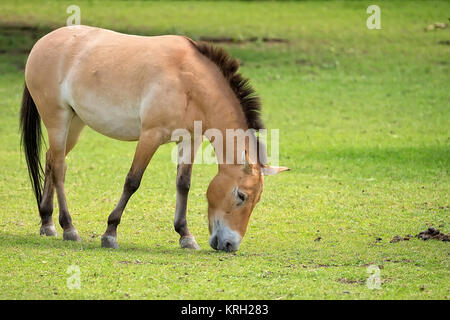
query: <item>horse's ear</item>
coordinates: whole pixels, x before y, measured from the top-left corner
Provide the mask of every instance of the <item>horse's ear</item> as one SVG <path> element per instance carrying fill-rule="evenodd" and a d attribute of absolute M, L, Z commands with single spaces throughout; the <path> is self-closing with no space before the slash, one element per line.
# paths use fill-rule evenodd
<path fill-rule="evenodd" d="M 261 169 L 262 174 L 267 175 L 274 175 L 280 172 L 287 171 L 288 171 L 291 169 L 287 167 L 281 167 L 265 165 L 266 166 L 262 166 Z"/>
<path fill-rule="evenodd" d="M 274 175 L 280 172 L 290 170 L 290 168 L 286 167 L 282 167 L 272 166 L 268 165 L 267 156 L 267 150 L 265 145 L 262 141 L 255 137 L 257 143 L 258 153 L 258 160 L 261 166 L 261 173 L 264 175 Z"/>
<path fill-rule="evenodd" d="M 246 173 L 250 173 L 252 172 L 252 168 L 250 167 L 249 160 L 248 156 L 246 151 L 244 150 L 241 155 L 241 162 L 243 163 L 244 167 L 244 171 L 248 172 Z"/>

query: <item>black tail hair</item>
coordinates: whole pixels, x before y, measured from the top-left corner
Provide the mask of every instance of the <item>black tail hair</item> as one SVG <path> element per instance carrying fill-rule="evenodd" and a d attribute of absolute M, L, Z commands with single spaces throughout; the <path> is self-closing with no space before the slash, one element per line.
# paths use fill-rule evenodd
<path fill-rule="evenodd" d="M 43 169 L 40 160 L 41 146 L 42 142 L 41 119 L 34 102 L 25 83 L 22 100 L 22 104 L 21 108 L 20 117 L 21 144 L 25 154 L 29 175 L 38 206 L 39 208 L 42 198 L 42 191 Z"/>

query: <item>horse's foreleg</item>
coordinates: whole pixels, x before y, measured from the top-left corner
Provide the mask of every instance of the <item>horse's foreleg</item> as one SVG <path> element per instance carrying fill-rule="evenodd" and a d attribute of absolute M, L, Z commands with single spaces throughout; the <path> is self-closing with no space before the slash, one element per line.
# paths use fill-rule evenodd
<path fill-rule="evenodd" d="M 186 218 L 187 204 L 188 195 L 190 187 L 191 174 L 192 170 L 192 164 L 179 164 L 177 168 L 177 173 L 176 186 L 177 190 L 176 197 L 176 207 L 174 223 L 175 231 L 180 234 L 180 238 L 179 243 L 182 248 L 196 249 L 200 249 L 194 237 L 189 231 Z"/>
<path fill-rule="evenodd" d="M 189 231 L 186 218 L 188 195 L 190 189 L 192 168 L 198 146 L 194 146 L 194 143 L 191 143 L 190 154 L 180 156 L 180 152 L 186 153 L 186 150 L 182 151 L 179 144 L 178 152 L 179 156 L 178 160 L 176 184 L 176 208 L 174 222 L 174 227 L 176 232 L 179 233 L 180 237 L 179 243 L 182 248 L 196 249 L 196 250 L 200 249 L 194 237 Z"/>
<path fill-rule="evenodd" d="M 132 195 L 134 194 L 139 187 L 141 180 L 145 170 L 153 155 L 161 143 L 161 135 L 159 131 L 155 130 L 149 130 L 141 134 L 138 142 L 132 165 L 126 178 L 122 194 L 118 204 L 108 217 L 108 225 L 106 231 L 102 237 L 101 242 L 102 247 L 111 248 L 118 248 L 117 237 L 117 226 L 119 225 L 122 215 L 127 203 Z"/>

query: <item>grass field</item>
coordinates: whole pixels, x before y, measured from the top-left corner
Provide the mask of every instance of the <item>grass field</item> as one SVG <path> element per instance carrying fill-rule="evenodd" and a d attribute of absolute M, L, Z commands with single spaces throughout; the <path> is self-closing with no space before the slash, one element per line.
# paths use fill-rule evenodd
<path fill-rule="evenodd" d="M 435 240 L 424 241 L 419 239 L 390 243 L 394 236 L 415 235 L 431 226 L 450 233 L 449 197 L 450 59 L 450 28 L 424 31 L 429 24 L 449 21 L 450 3 L 434 1 L 318 2 L 143 2 L 67 1 L 41 2 L 3 0 L 0 7 L 0 299 L 386 299 L 450 299 L 449 243 Z M 239 251 L 233 254 L 216 252 L 208 246 L 206 187 L 218 169 L 213 165 L 197 165 L 194 169 L 188 208 L 188 223 L 202 250 L 195 252 L 180 249 L 173 225 L 175 205 L 175 166 L 170 160 L 171 144 L 161 147 L 149 166 L 140 188 L 128 205 L 119 228 L 119 250 L 100 249 L 100 236 L 105 231 L 107 217 L 118 199 L 136 144 L 111 140 L 87 128 L 67 161 L 66 191 L 73 220 L 83 240 L 82 244 L 63 242 L 61 238 L 46 238 L 39 236 L 40 221 L 19 144 L 18 117 L 24 79 L 23 68 L 29 50 L 38 37 L 66 22 L 66 7 L 72 3 L 81 6 L 81 23 L 132 33 L 151 35 L 172 33 L 187 35 L 195 39 L 206 37 L 231 37 L 235 42 L 222 45 L 243 62 L 242 72 L 249 78 L 263 100 L 263 117 L 268 128 L 280 129 L 280 164 L 291 168 L 290 172 L 266 178 L 262 200 L 254 210 L 247 233 Z M 378 4 L 381 9 L 381 30 L 369 30 L 366 26 L 368 4 Z M 381 289 L 371 290 L 366 285 L 369 265 L 380 266 Z M 66 284 L 70 265 L 79 266 L 81 273 L 81 289 L 69 289 Z M 286 39 L 282 42 L 263 42 L 264 37 Z"/>

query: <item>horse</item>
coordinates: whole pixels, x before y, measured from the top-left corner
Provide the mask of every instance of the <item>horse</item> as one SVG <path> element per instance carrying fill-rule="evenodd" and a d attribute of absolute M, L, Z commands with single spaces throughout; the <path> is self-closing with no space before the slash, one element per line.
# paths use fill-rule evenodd
<path fill-rule="evenodd" d="M 41 219 L 40 235 L 58 236 L 52 219 L 54 194 L 56 190 L 59 209 L 59 223 L 63 230 L 63 240 L 82 241 L 68 211 L 64 188 L 66 168 L 65 157 L 75 146 L 85 125 L 103 135 L 123 141 L 138 141 L 131 167 L 126 177 L 120 199 L 108 217 L 106 230 L 101 239 L 101 246 L 105 248 L 118 248 L 117 229 L 128 200 L 138 189 L 145 170 L 158 147 L 170 141 L 172 131 L 182 128 L 192 133 L 194 121 L 201 121 L 203 131 L 212 128 L 224 133 L 227 129 L 258 130 L 264 128 L 261 118 L 261 102 L 246 78 L 238 73 L 239 63 L 224 50 L 211 44 L 176 35 L 152 36 L 129 35 L 100 28 L 80 25 L 62 27 L 47 34 L 36 42 L 28 57 L 25 70 L 25 83 L 20 114 L 21 143 L 24 150 L 29 175 Z M 263 175 L 276 174 L 289 168 L 269 166 L 259 155 L 257 160 L 250 158 L 249 142 L 233 150 L 233 163 L 219 163 L 217 174 L 210 183 L 207 192 L 210 245 L 214 250 L 237 251 L 245 234 L 250 216 L 262 193 Z M 176 206 L 174 222 L 175 231 L 180 235 L 180 248 L 199 249 L 197 242 L 189 231 L 186 218 L 187 202 L 196 149 L 192 151 L 189 159 L 178 156 L 176 183 Z M 45 156 L 45 168 L 41 164 L 42 133 L 41 120 L 47 129 L 49 146 Z M 220 151 L 226 152 L 228 141 Z"/>

